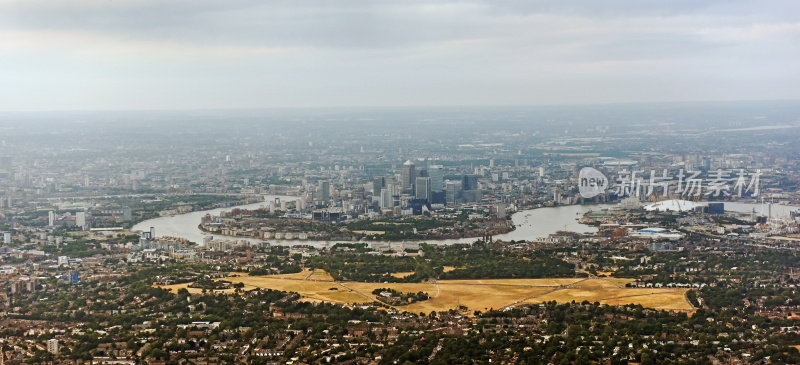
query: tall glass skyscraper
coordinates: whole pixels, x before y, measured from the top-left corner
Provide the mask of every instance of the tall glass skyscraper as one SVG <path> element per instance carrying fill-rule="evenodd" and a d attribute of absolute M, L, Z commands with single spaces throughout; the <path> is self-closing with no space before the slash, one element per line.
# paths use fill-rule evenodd
<path fill-rule="evenodd" d="M 428 175 L 430 179 L 431 192 L 439 192 L 444 191 L 444 181 L 443 179 L 444 175 L 443 166 L 439 165 L 431 165 L 428 169 Z"/>
<path fill-rule="evenodd" d="M 415 183 L 415 199 L 423 199 L 427 201 L 431 201 L 431 178 L 427 177 L 417 177 Z"/>
<path fill-rule="evenodd" d="M 415 164 L 409 160 L 403 164 L 401 172 L 401 186 L 404 193 L 413 193 L 413 185 L 415 184 L 416 174 Z"/>

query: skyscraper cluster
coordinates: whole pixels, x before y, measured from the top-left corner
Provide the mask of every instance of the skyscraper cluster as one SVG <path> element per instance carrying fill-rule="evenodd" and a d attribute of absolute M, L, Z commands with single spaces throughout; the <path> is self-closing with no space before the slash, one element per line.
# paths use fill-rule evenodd
<path fill-rule="evenodd" d="M 419 167 L 414 161 L 408 160 L 401 167 L 398 182 L 397 177 L 373 176 L 372 183 L 373 201 L 383 210 L 398 208 L 409 209 L 415 214 L 421 214 L 423 206 L 433 210 L 432 205 L 452 205 L 464 203 L 477 202 L 482 198 L 477 175 L 460 175 L 456 181 L 445 181 L 445 170 L 442 165 L 425 163 Z"/>

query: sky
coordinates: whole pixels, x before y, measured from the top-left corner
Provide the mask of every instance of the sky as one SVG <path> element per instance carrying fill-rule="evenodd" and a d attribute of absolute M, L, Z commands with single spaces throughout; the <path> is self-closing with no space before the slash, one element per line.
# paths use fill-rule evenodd
<path fill-rule="evenodd" d="M 317 1 L 297 0 L 0 0 L 0 111 L 206 109 L 307 107 L 545 105 L 645 102 L 800 99 L 800 1 L 684 0 L 467 1 L 363 0 Z"/>

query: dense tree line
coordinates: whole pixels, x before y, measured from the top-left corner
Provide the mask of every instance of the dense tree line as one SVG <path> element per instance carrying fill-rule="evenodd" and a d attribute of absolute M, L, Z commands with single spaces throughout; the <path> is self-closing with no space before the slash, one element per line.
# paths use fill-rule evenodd
<path fill-rule="evenodd" d="M 422 301 L 428 300 L 429 296 L 427 293 L 420 291 L 416 293 L 405 293 L 389 288 L 377 288 L 371 292 L 379 301 L 387 303 L 391 305 L 400 306 Z M 390 295 L 383 295 L 387 293 Z"/>
<path fill-rule="evenodd" d="M 351 252 L 342 252 L 334 251 L 328 255 L 313 257 L 309 263 L 309 267 L 327 270 L 337 280 L 377 282 L 418 282 L 430 279 L 517 278 L 575 277 L 574 266 L 559 259 L 540 253 L 518 253 L 498 251 L 476 245 L 471 247 L 439 247 L 422 244 L 423 255 L 400 257 Z M 413 272 L 413 274 L 403 277 L 397 277 L 390 275 L 397 272 Z M 448 271 L 444 269 L 448 266 L 456 269 Z"/>

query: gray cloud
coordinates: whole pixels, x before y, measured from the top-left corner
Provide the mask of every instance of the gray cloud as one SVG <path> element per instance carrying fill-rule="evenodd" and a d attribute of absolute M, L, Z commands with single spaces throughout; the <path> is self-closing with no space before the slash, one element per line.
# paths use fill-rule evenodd
<path fill-rule="evenodd" d="M 132 0 L 18 1 L 0 0 L 0 84 L 0 109 L 42 109 L 252 107 L 334 105 L 531 104 L 643 101 L 800 98 L 796 85 L 800 78 L 800 3 L 793 1 L 628 0 L 588 1 L 312 1 L 188 0 L 174 1 Z"/>

